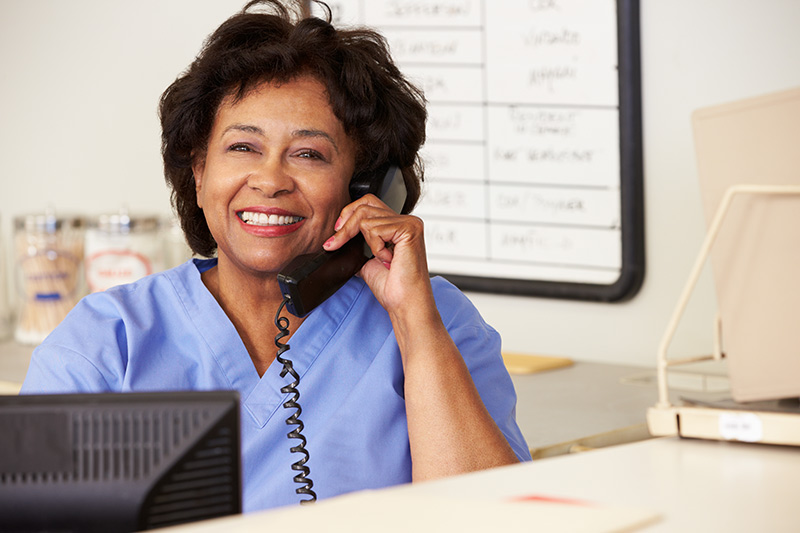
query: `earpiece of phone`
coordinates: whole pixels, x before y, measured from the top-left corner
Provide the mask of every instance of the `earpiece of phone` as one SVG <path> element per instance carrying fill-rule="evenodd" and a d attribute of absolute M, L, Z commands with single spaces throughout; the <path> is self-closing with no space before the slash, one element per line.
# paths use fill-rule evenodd
<path fill-rule="evenodd" d="M 362 235 L 358 234 L 339 249 L 333 252 L 323 251 L 318 253 L 301 255 L 290 262 L 278 276 L 278 282 L 283 295 L 287 299 L 286 307 L 290 313 L 298 317 L 303 317 L 333 294 L 359 271 L 372 254 Z M 354 178 L 350 185 L 350 196 L 353 201 L 369 193 L 374 194 L 396 212 L 401 212 L 407 196 L 407 192 L 402 173 L 398 167 L 393 165 L 384 165 L 375 172 L 366 176 Z"/>

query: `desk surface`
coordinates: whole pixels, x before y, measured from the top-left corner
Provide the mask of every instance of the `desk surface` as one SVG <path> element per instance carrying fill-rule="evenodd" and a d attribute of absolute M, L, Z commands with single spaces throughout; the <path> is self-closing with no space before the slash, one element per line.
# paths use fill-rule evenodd
<path fill-rule="evenodd" d="M 391 531 L 403 531 L 402 524 L 413 525 L 418 532 L 437 531 L 441 524 L 427 523 L 414 517 L 419 512 L 430 511 L 430 502 L 460 502 L 474 517 L 460 532 L 483 531 L 487 521 L 496 524 L 495 530 L 604 531 L 610 530 L 592 521 L 577 525 L 572 514 L 579 514 L 585 506 L 571 505 L 567 514 L 530 512 L 529 523 L 512 523 L 494 506 L 520 496 L 539 495 L 572 499 L 596 504 L 594 508 L 623 509 L 622 515 L 635 522 L 638 510 L 651 511 L 659 519 L 636 529 L 645 533 L 676 532 L 742 532 L 767 531 L 775 533 L 800 531 L 800 509 L 796 488 L 800 473 L 800 451 L 796 448 L 740 443 L 660 438 L 558 457 L 451 478 L 378 491 L 382 499 L 363 498 L 365 509 L 378 500 L 387 516 L 377 517 L 357 512 L 335 514 L 336 506 L 354 510 L 352 496 L 328 500 L 325 513 L 303 514 L 308 507 L 293 507 L 176 527 L 176 533 L 203 533 L 215 531 L 268 531 L 277 525 L 289 522 L 315 527 L 324 524 L 327 531 L 360 531 L 381 530 L 381 522 L 391 522 Z M 338 520 L 323 522 L 320 518 L 335 516 Z"/>
<path fill-rule="evenodd" d="M 657 397 L 655 383 L 633 384 L 626 381 L 631 376 L 654 371 L 638 367 L 599 363 L 577 362 L 571 366 L 533 374 L 511 375 L 518 397 L 516 418 L 534 456 L 540 458 L 569 452 L 574 446 L 599 447 L 647 438 L 646 417 L 647 409 L 655 404 Z M 25 376 L 33 347 L 20 345 L 13 342 L 1 342 L 0 347 L 0 393 L 15 393 Z"/>
<path fill-rule="evenodd" d="M 512 376 L 517 396 L 517 419 L 535 459 L 569 452 L 574 447 L 600 447 L 647 438 L 646 411 L 658 401 L 654 370 L 647 368 L 600 363 L 577 362 L 572 366 L 538 373 Z M 653 380 L 637 380 L 630 377 L 653 375 Z"/>
<path fill-rule="evenodd" d="M 416 495 L 438 497 L 444 495 L 462 500 L 499 501 L 515 496 L 534 494 L 581 499 L 609 506 L 642 508 L 662 514 L 662 521 L 645 528 L 645 532 L 688 531 L 800 531 L 800 507 L 795 487 L 800 476 L 800 448 L 764 445 L 698 441 L 665 438 L 648 440 L 427 483 L 395 488 L 390 491 L 409 491 Z M 518 419 L 531 448 L 543 448 L 617 428 L 644 424 L 647 408 L 655 403 L 655 387 L 625 383 L 642 368 L 594 363 L 577 363 L 571 367 L 538 374 L 512 376 L 518 395 Z M 10 343 L 0 344 L 0 380 L 21 381 L 26 371 L 31 349 Z M 261 515 L 231 519 L 260 520 Z"/>
<path fill-rule="evenodd" d="M 741 443 L 660 438 L 534 462 L 518 467 L 475 474 L 462 479 L 453 478 L 429 487 L 419 486 L 420 491 L 449 491 L 465 498 L 499 498 L 527 492 L 581 499 L 602 504 L 648 508 L 663 515 L 660 522 L 644 530 L 648 532 L 751 532 L 760 531 L 779 532 L 800 531 L 800 507 L 796 488 L 800 474 L 800 448 Z"/>

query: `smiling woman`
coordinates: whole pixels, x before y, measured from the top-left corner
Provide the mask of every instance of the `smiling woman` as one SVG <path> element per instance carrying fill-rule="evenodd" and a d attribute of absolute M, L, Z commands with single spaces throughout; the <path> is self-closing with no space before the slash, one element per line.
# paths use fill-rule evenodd
<path fill-rule="evenodd" d="M 335 221 L 348 199 L 348 185 L 354 169 L 355 150 L 341 123 L 332 112 L 323 85 L 313 78 L 305 76 L 281 84 L 265 83 L 256 87 L 239 100 L 225 99 L 217 112 L 205 153 L 196 157 L 193 167 L 198 205 L 203 211 L 211 233 L 216 240 L 220 269 L 230 266 L 264 274 L 273 280 L 285 263 L 299 255 L 317 251 L 334 232 Z M 282 297 L 278 291 L 266 298 L 260 294 L 257 300 L 276 309 Z M 254 277 L 261 286 L 260 275 Z"/>
<path fill-rule="evenodd" d="M 214 237 L 207 232 L 204 217 L 195 202 L 192 167 L 205 150 L 216 114 L 223 104 L 236 103 L 265 82 L 279 86 L 301 75 L 312 75 L 323 86 L 325 105 L 335 116 L 355 149 L 354 172 L 367 174 L 389 160 L 401 167 L 409 194 L 404 212 L 410 212 L 419 198 L 422 173 L 418 150 L 424 141 L 426 113 L 421 93 L 404 78 L 391 59 L 385 41 L 378 33 L 365 29 L 336 30 L 329 23 L 316 18 L 300 19 L 295 27 L 292 20 L 300 17 L 280 2 L 249 2 L 240 14 L 223 23 L 206 41 L 204 48 L 185 75 L 177 79 L 162 96 L 160 108 L 165 176 L 173 191 L 173 201 L 192 249 L 200 255 L 211 256 L 215 249 Z M 297 135 L 329 136 L 329 131 L 303 128 Z M 261 127 L 246 120 L 235 126 L 250 130 Z M 257 12 L 260 5 L 277 16 Z M 301 2 L 297 2 L 295 11 L 299 13 Z"/>
<path fill-rule="evenodd" d="M 286 425 L 278 407 L 287 403 L 285 368 L 275 362 L 275 334 L 291 336 L 293 371 L 302 378 L 304 432 L 315 493 L 320 497 L 472 471 L 530 458 L 514 417 L 516 397 L 500 354 L 500 339 L 463 294 L 442 278 L 429 278 L 421 220 L 409 214 L 419 196 L 422 173 L 418 152 L 424 140 L 426 114 L 422 95 L 400 75 L 381 36 L 369 29 L 336 30 L 327 19 L 307 18 L 278 2 L 256 0 L 221 25 L 209 38 L 196 60 L 163 94 L 160 109 L 165 175 L 187 240 L 196 254 L 207 257 L 85 298 L 34 353 L 22 392 L 72 392 L 233 389 L 242 397 L 243 509 L 270 508 L 298 501 Z M 336 251 L 360 233 L 375 255 L 359 273 L 303 319 L 293 319 L 291 328 L 270 323 L 283 298 L 275 275 L 296 256 L 323 250 Z M 385 163 L 400 167 L 409 194 L 400 214 L 370 194 L 353 201 L 347 193 L 352 179 L 360 183 Z"/>

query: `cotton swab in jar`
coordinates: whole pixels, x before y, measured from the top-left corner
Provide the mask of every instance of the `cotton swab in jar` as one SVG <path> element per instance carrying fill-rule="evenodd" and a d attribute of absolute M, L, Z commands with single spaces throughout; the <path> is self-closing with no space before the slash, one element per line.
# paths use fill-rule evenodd
<path fill-rule="evenodd" d="M 55 219 L 52 215 L 20 217 L 15 220 L 16 233 L 15 246 L 19 288 L 22 300 L 14 339 L 21 343 L 38 344 L 59 324 L 81 296 L 79 286 L 83 254 L 83 222 L 81 218 L 65 219 Z"/>

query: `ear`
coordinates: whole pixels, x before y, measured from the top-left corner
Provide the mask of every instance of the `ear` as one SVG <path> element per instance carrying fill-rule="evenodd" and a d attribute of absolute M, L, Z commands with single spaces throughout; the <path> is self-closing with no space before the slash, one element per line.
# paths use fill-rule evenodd
<path fill-rule="evenodd" d="M 205 157 L 198 157 L 193 159 L 192 168 L 193 178 L 195 182 L 196 198 L 197 204 L 199 208 L 203 209 L 201 195 L 205 165 Z"/>

